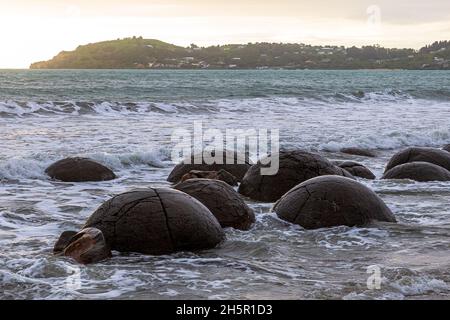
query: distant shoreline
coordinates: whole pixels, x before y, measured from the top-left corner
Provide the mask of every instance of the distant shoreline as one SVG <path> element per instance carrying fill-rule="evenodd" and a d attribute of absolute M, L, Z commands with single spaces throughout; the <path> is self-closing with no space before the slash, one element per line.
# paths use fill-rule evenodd
<path fill-rule="evenodd" d="M 337 69 L 339 68 L 327 69 L 297 69 L 269 68 L 265 69 L 251 68 L 217 69 L 210 68 L 206 69 L 173 69 L 169 68 L 153 69 L 124 68 L 49 68 L 45 69 L 21 68 L 6 68 L 4 69 L 0 68 L 1 71 L 65 71 L 86 71 L 90 70 L 95 71 L 95 70 L 102 71 L 116 71 L 120 70 L 127 71 L 193 71 L 201 71 L 199 72 L 208 71 L 262 71 L 260 72 L 269 71 L 450 71 L 450 69 L 422 69 L 418 68 L 414 69 L 400 69 L 378 68 L 380 69 L 372 68 L 345 68 Z"/>
<path fill-rule="evenodd" d="M 357 70 L 361 69 L 402 70 L 450 70 L 450 41 L 444 41 L 436 42 L 419 50 L 404 48 L 384 48 L 377 45 L 358 47 L 330 46 L 315 46 L 298 43 L 261 43 L 233 44 L 205 47 L 199 47 L 194 44 L 185 48 L 158 40 L 134 37 L 94 43 L 77 47 L 74 51 L 63 51 L 50 60 L 32 63 L 29 69 L 144 69 L 167 70 L 194 70 L 198 69 L 221 70 L 253 70 L 257 69 L 266 70 Z"/>

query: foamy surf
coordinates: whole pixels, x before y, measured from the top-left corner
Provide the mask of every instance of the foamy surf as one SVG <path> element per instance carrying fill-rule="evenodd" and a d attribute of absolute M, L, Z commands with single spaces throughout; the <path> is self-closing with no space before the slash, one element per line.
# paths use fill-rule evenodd
<path fill-rule="evenodd" d="M 439 147 L 450 142 L 449 73 L 420 72 L 320 71 L 270 71 L 146 72 L 124 71 L 77 71 L 78 82 L 68 71 L 12 71 L 0 74 L 0 79 L 9 85 L 0 88 L 0 246 L 7 249 L 0 251 L 0 298 L 7 299 L 262 299 L 275 297 L 290 299 L 387 299 L 444 298 L 449 296 L 449 263 L 445 255 L 450 239 L 449 182 L 420 183 L 408 180 L 380 180 L 387 162 L 394 153 L 407 146 L 426 146 Z M 396 215 L 398 225 L 377 224 L 367 228 L 342 227 L 316 230 L 307 230 L 281 220 L 271 211 L 272 203 L 246 201 L 256 214 L 256 223 L 249 232 L 226 229 L 227 241 L 213 250 L 193 253 L 185 252 L 159 257 L 114 252 L 111 260 L 82 268 L 68 258 L 52 256 L 52 247 L 63 230 L 79 230 L 91 214 L 103 203 L 114 195 L 136 188 L 171 187 L 166 180 L 174 164 L 170 160 L 172 132 L 176 129 L 192 130 L 194 121 L 202 121 L 205 129 L 217 129 L 224 133 L 228 129 L 280 129 L 280 145 L 285 148 L 299 148 L 321 153 L 331 160 L 352 160 L 362 163 L 375 173 L 377 180 L 357 179 L 377 192 Z M 112 169 L 119 177 L 111 182 L 66 183 L 50 180 L 44 170 L 53 162 L 71 156 L 89 157 Z M 370 290 L 367 286 L 369 266 L 379 266 L 382 279 L 381 290 Z M 344 146 L 376 150 L 377 158 L 358 157 L 339 153 Z"/>
<path fill-rule="evenodd" d="M 111 169 L 120 171 L 130 167 L 135 167 L 144 166 L 156 168 L 165 168 L 171 164 L 166 151 L 162 149 L 158 149 L 150 151 L 139 151 L 127 153 L 112 154 L 108 153 L 99 153 L 73 154 L 67 155 L 67 157 L 76 156 L 89 158 L 95 160 Z M 16 157 L 0 160 L 0 180 L 41 179 L 39 180 L 49 179 L 45 173 L 45 169 L 53 163 L 63 158 L 63 155 L 57 156 L 50 156 L 46 154 L 40 155 L 33 155 L 29 157 Z"/>

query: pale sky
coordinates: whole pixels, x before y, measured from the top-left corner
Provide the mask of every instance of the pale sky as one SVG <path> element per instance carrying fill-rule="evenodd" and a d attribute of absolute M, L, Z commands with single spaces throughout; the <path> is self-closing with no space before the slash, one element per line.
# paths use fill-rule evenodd
<path fill-rule="evenodd" d="M 26 68 L 33 62 L 50 59 L 62 50 L 73 50 L 80 44 L 133 36 L 156 39 L 183 46 L 193 43 L 203 46 L 230 43 L 267 42 L 299 42 L 311 44 L 360 45 L 378 44 L 388 47 L 404 47 L 417 48 L 437 40 L 450 40 L 450 0 L 307 0 L 101 0 L 0 0 L 0 68 Z"/>

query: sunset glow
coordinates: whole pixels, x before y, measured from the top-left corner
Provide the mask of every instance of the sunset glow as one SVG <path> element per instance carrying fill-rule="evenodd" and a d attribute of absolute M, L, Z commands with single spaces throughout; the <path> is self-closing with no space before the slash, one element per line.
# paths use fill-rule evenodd
<path fill-rule="evenodd" d="M 378 44 L 389 47 L 408 47 L 417 48 L 436 40 L 450 39 L 450 2 L 445 0 L 432 0 L 425 2 L 416 0 L 391 2 L 383 0 L 377 2 L 348 0 L 332 3 L 320 0 L 315 2 L 297 0 L 267 1 L 262 4 L 255 0 L 235 1 L 172 0 L 164 1 L 153 0 L 143 1 L 93 1 L 77 0 L 67 1 L 45 0 L 39 1 L 23 0 L 12 1 L 0 0 L 0 39 L 2 46 L 0 53 L 0 68 L 27 68 L 31 62 L 49 59 L 62 50 L 72 50 L 81 44 L 136 35 L 185 46 L 194 43 L 201 45 L 256 42 L 299 42 L 315 44 L 360 45 Z"/>

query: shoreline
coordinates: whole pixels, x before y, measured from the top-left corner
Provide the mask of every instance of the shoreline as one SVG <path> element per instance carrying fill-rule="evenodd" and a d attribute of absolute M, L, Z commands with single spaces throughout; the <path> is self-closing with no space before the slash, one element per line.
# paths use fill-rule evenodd
<path fill-rule="evenodd" d="M 207 70 L 216 71 L 450 71 L 450 69 L 404 69 L 372 68 L 332 68 L 328 69 L 318 68 L 296 68 L 267 68 L 263 69 L 259 68 L 194 68 L 160 68 L 156 69 L 148 68 L 107 68 L 103 69 L 95 68 L 49 68 L 50 69 L 41 68 L 5 69 L 0 69 L 1 70 L 45 70 L 43 71 L 57 70 L 120 70 L 159 71 L 203 71 L 209 71 Z"/>

